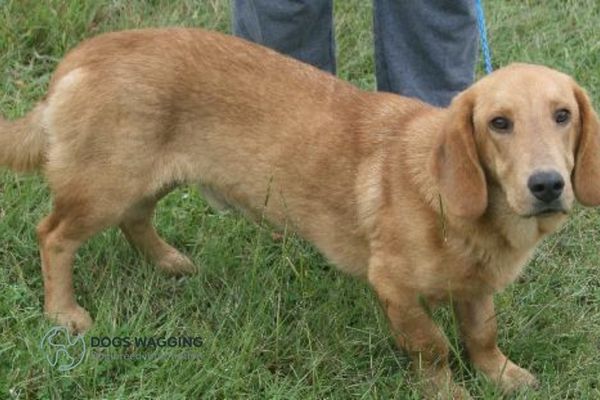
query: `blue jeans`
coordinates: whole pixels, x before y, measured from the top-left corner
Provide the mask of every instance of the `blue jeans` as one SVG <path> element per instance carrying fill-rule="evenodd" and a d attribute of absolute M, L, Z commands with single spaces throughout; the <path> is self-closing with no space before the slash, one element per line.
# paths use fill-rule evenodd
<path fill-rule="evenodd" d="M 477 51 L 478 33 L 476 23 L 474 0 L 374 0 L 374 31 L 377 86 L 378 90 L 398 93 L 410 97 L 416 97 L 437 106 L 446 106 L 455 95 L 473 82 Z M 264 45 L 335 74 L 335 38 L 333 24 L 332 0 L 234 0 L 233 30 L 236 35 Z"/>

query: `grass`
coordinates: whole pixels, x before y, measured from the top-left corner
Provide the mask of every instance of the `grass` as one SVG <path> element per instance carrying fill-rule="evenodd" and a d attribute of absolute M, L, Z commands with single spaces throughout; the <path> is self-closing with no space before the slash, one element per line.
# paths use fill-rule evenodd
<path fill-rule="evenodd" d="M 197 360 L 174 359 L 179 349 L 160 349 L 153 353 L 172 358 L 156 360 L 99 360 L 89 355 L 81 365 L 64 373 L 49 366 L 38 343 L 50 326 L 41 315 L 43 290 L 34 227 L 51 206 L 44 180 L 37 176 L 18 176 L 8 171 L 0 172 L 0 328 L 0 398 L 27 399 L 265 398 L 274 399 L 419 398 L 406 368 L 406 359 L 395 347 L 376 301 L 367 285 L 340 274 L 304 241 L 290 234 L 274 241 L 268 228 L 231 215 L 213 213 L 193 188 L 183 188 L 169 195 L 158 208 L 157 225 L 165 237 L 203 267 L 203 273 L 187 279 L 166 279 L 129 247 L 117 231 L 109 231 L 91 240 L 77 255 L 75 277 L 78 299 L 97 320 L 90 336 L 200 336 L 203 346 L 193 349 Z M 513 396 L 525 399 L 577 399 L 600 398 L 600 277 L 598 252 L 600 216 L 596 210 L 578 209 L 565 227 L 542 244 L 521 280 L 497 297 L 500 345 L 513 360 L 537 373 L 542 388 Z M 186 25 L 228 31 L 231 22 L 228 0 L 78 1 L 0 0 L 0 109 L 6 117 L 20 117 L 44 94 L 51 72 L 64 53 L 82 39 L 105 31 L 145 26 Z M 495 66 L 521 60 L 549 65 L 573 75 L 600 105 L 600 8 L 595 0 L 490 0 L 485 2 Z M 370 2 L 353 0 L 335 2 L 339 76 L 365 89 L 374 88 Z M 495 389 L 469 367 L 455 361 L 454 371 L 477 399 L 500 398 Z M 121 348 L 94 349 L 103 354 L 124 354 Z M 451 332 L 448 314 L 438 316 Z"/>

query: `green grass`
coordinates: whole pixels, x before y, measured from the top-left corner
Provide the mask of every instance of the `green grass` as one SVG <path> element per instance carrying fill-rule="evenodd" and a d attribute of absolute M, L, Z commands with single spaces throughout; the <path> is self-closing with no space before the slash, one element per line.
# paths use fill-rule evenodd
<path fill-rule="evenodd" d="M 195 350 L 198 360 L 97 360 L 89 355 L 79 367 L 63 373 L 49 366 L 38 344 L 50 325 L 42 316 L 43 290 L 34 226 L 50 208 L 50 197 L 41 177 L 19 176 L 4 170 L 0 178 L 0 398 L 28 399 L 263 398 L 283 399 L 418 398 L 402 353 L 396 350 L 377 302 L 366 284 L 340 274 L 303 241 L 292 235 L 273 241 L 270 230 L 232 215 L 220 215 L 210 210 L 194 188 L 184 188 L 169 195 L 158 208 L 157 224 L 164 237 L 202 266 L 202 273 L 186 279 L 165 278 L 131 249 L 115 229 L 92 239 L 77 255 L 75 281 L 79 301 L 97 320 L 90 336 L 201 336 L 204 344 Z M 536 373 L 542 388 L 517 394 L 516 399 L 600 399 L 600 277 L 598 251 L 600 219 L 599 211 L 578 209 L 566 227 L 543 243 L 520 281 L 497 297 L 500 345 L 512 359 Z M 228 0 L 78 1 L 0 0 L 0 111 L 7 117 L 21 116 L 44 94 L 51 72 L 64 53 L 82 39 L 105 31 L 145 26 L 185 25 L 228 31 L 231 20 Z M 500 1 L 485 1 L 495 66 L 521 61 L 545 64 L 574 75 L 600 105 L 600 9 L 596 0 Z M 336 4 L 339 76 L 363 88 L 374 88 L 370 1 L 338 0 Z M 491 399 L 499 397 L 492 386 L 465 364 L 454 361 L 454 372 L 476 398 Z M 448 314 L 438 316 L 451 332 Z M 158 352 L 170 357 L 178 351 L 166 348 Z M 110 348 L 103 353 L 122 354 L 122 350 Z"/>

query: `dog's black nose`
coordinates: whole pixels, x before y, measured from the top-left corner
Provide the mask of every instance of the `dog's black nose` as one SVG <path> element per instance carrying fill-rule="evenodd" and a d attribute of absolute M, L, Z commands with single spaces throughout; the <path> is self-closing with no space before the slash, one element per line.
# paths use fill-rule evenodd
<path fill-rule="evenodd" d="M 545 171 L 543 172 L 537 172 L 530 176 L 528 180 L 528 186 L 533 195 L 538 199 L 546 203 L 549 203 L 559 198 L 562 193 L 564 186 L 564 181 L 561 175 L 555 171 Z"/>

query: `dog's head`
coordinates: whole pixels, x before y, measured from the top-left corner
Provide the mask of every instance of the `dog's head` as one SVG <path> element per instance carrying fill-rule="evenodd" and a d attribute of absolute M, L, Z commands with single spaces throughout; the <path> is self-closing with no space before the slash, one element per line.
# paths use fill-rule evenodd
<path fill-rule="evenodd" d="M 572 207 L 575 196 L 585 206 L 600 206 L 600 123 L 587 95 L 569 76 L 542 66 L 515 64 L 494 72 L 455 97 L 448 110 L 440 141 L 433 156 L 433 168 L 442 198 L 449 212 L 455 215 L 472 218 L 482 215 L 488 206 L 488 185 L 493 184 L 500 187 L 511 210 L 522 217 L 540 216 L 567 213 Z"/>

